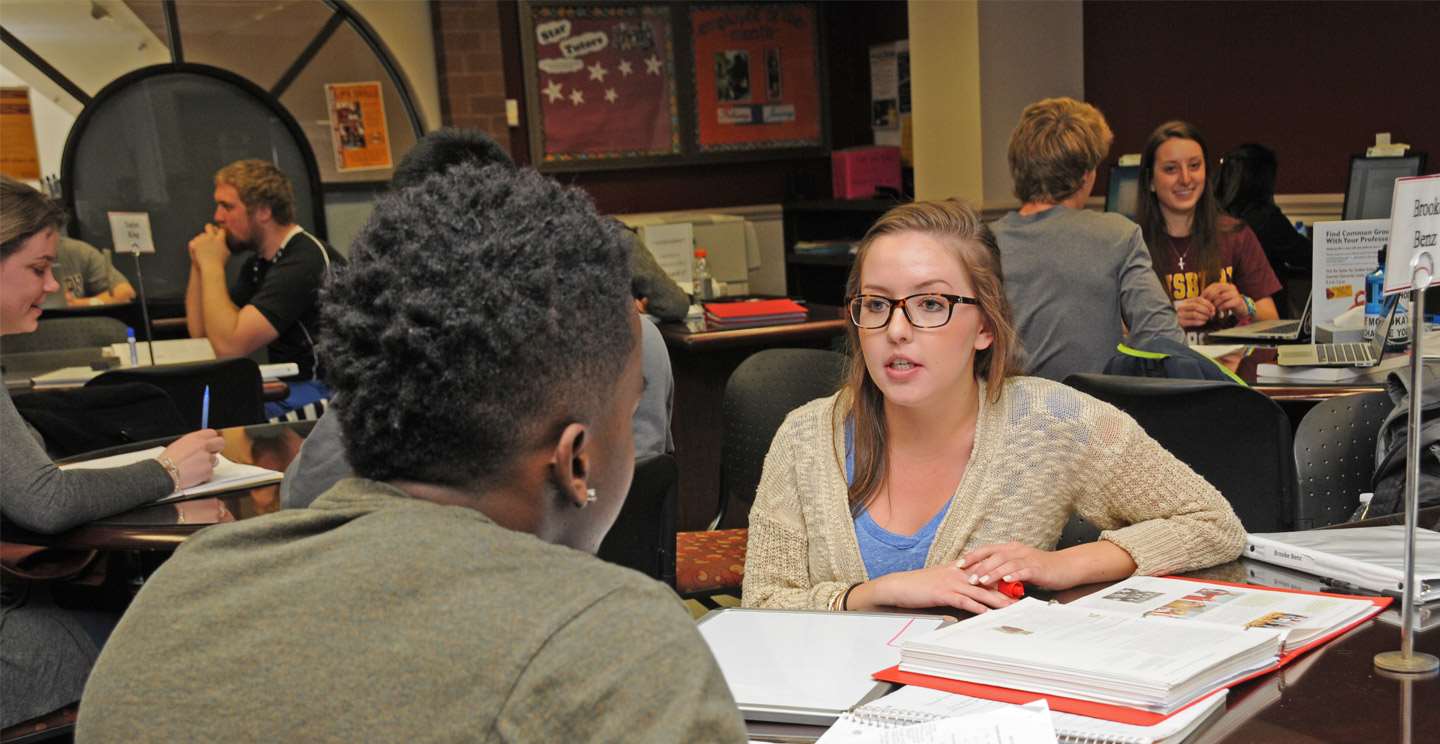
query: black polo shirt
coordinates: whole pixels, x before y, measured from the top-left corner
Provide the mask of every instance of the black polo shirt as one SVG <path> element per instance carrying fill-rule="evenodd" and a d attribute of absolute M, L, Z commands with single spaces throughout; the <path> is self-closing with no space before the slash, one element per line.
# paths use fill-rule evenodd
<path fill-rule="evenodd" d="M 338 270 L 344 265 L 344 258 L 323 242 L 303 230 L 292 235 L 271 260 L 262 260 L 254 253 L 245 261 L 229 290 L 232 301 L 238 306 L 253 305 L 280 334 L 267 348 L 270 363 L 297 363 L 300 373 L 290 380 L 308 380 L 314 378 L 319 365 L 314 348 L 320 332 L 319 323 L 318 296 L 328 272 Z"/>

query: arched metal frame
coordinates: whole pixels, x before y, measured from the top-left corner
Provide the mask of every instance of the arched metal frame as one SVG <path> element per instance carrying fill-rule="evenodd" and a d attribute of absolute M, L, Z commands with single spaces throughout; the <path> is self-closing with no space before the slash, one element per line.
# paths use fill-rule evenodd
<path fill-rule="evenodd" d="M 318 162 L 300 125 L 278 100 L 262 88 L 244 77 L 217 67 L 191 63 L 175 62 L 141 68 L 121 76 L 102 88 L 81 111 L 67 138 L 62 158 L 61 171 L 62 183 L 67 185 L 63 193 L 66 209 L 71 214 L 76 214 L 75 189 L 70 187 L 77 166 L 75 152 L 92 118 L 105 102 L 136 84 L 148 79 L 176 74 L 189 74 L 212 78 L 243 90 L 273 113 L 297 143 L 308 176 L 314 213 L 311 217 L 315 233 L 322 238 L 329 238 L 324 213 L 324 190 L 320 180 Z M 81 228 L 77 237 L 84 240 L 83 226 L 76 225 Z"/>
<path fill-rule="evenodd" d="M 0 40 L 82 104 L 83 109 L 67 142 L 62 163 L 62 183 L 69 183 L 71 142 L 95 99 L 112 90 L 119 81 L 141 79 L 164 72 L 199 72 L 240 84 L 277 112 L 300 141 L 305 143 L 310 167 L 316 167 L 308 140 L 279 101 L 280 97 L 343 22 L 349 24 L 371 50 L 389 77 L 396 89 L 416 138 L 423 136 L 424 127 L 408 81 L 378 34 L 345 0 L 322 0 L 333 14 L 269 91 L 238 75 L 216 67 L 188 64 L 184 62 L 176 0 L 164 0 L 164 10 L 168 45 L 172 60 L 170 64 L 147 67 L 121 76 L 92 97 L 37 53 L 4 28 L 0 26 Z M 316 205 L 324 205 L 323 195 L 317 193 Z M 314 183 L 319 184 L 319 177 L 312 172 Z M 315 226 L 323 230 L 323 220 Z"/>

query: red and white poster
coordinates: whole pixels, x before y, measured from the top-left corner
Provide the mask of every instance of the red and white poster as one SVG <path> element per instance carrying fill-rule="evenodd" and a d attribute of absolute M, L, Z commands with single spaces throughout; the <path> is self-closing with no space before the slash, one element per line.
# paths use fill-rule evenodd
<path fill-rule="evenodd" d="M 544 162 L 677 154 L 681 152 L 675 84 L 671 8 L 663 6 L 592 7 L 588 6 L 537 6 L 533 9 L 535 62 L 534 79 L 539 95 Z"/>
<path fill-rule="evenodd" d="M 701 151 L 714 151 L 784 147 L 817 146 L 822 144 L 821 115 L 815 5 L 797 4 L 755 4 L 694 7 L 690 14 L 694 53 L 698 144 Z"/>

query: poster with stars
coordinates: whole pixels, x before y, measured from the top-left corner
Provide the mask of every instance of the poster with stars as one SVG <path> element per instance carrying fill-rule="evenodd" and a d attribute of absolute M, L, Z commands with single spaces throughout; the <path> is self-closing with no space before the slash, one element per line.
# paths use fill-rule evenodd
<path fill-rule="evenodd" d="M 577 161 L 672 155 L 682 153 L 675 82 L 671 8 L 664 6 L 538 6 L 533 6 L 533 81 L 538 94 L 541 141 L 540 162 L 552 164 Z"/>
<path fill-rule="evenodd" d="M 823 146 L 822 107 L 818 70 L 817 9 L 813 4 L 787 3 L 781 4 L 705 5 L 693 7 L 689 13 L 694 60 L 697 142 L 701 152 L 770 148 Z"/>

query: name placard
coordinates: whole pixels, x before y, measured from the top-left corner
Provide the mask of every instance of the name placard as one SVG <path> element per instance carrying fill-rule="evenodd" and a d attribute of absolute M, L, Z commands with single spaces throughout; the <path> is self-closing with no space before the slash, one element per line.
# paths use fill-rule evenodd
<path fill-rule="evenodd" d="M 120 212 L 107 212 L 112 235 L 112 244 L 116 253 L 151 254 L 156 253 L 148 213 Z"/>
<path fill-rule="evenodd" d="M 1384 292 L 1388 295 L 1412 290 L 1412 257 L 1423 252 L 1429 253 L 1435 267 L 1432 271 L 1440 279 L 1440 174 L 1426 176 L 1397 178 L 1393 192 L 1390 243 L 1387 254 Z"/>

